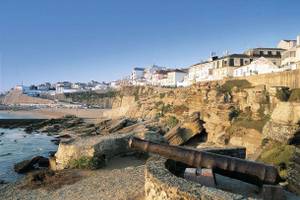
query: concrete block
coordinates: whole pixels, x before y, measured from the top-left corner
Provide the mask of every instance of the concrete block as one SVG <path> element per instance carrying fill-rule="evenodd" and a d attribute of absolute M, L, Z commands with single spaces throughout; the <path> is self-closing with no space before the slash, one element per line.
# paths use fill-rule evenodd
<path fill-rule="evenodd" d="M 214 174 L 212 170 L 213 169 L 197 168 L 186 168 L 184 175 L 184 178 L 191 181 L 198 183 L 205 186 L 212 187 L 216 187 L 215 179 Z"/>
<path fill-rule="evenodd" d="M 263 185 L 263 200 L 286 200 L 286 199 L 283 188 L 281 187 L 283 186 L 277 185 Z"/>

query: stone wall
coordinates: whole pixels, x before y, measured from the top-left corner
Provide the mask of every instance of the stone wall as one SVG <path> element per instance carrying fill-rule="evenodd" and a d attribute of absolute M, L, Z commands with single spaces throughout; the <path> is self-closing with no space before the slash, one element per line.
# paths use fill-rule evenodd
<path fill-rule="evenodd" d="M 178 177 L 172 174 L 165 166 L 166 159 L 159 157 L 153 157 L 146 163 L 145 176 L 145 200 L 208 200 L 236 200 L 249 199 L 241 195 L 228 192 L 215 188 L 208 187 L 195 183 L 186 180 Z"/>
<path fill-rule="evenodd" d="M 269 74 L 265 74 L 249 76 L 237 78 L 234 79 L 245 79 L 249 81 L 252 85 L 265 85 L 269 87 L 274 86 L 285 86 L 291 88 L 300 88 L 300 78 L 299 80 L 300 74 L 300 69 L 297 69 L 297 70 L 281 72 Z"/>

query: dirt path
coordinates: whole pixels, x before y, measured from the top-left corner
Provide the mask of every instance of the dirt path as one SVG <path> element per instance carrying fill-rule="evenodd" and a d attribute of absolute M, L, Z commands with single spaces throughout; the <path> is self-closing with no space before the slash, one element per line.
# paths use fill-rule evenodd
<path fill-rule="evenodd" d="M 32 200 L 36 199 L 51 200 L 144 200 L 144 161 L 136 159 L 122 158 L 114 159 L 105 169 L 87 172 L 85 177 L 71 185 L 65 185 L 58 189 L 54 190 L 50 190 L 44 187 L 37 189 L 20 189 L 21 183 L 18 183 L 0 186 L 0 199 L 13 200 L 19 199 L 20 200 Z"/>

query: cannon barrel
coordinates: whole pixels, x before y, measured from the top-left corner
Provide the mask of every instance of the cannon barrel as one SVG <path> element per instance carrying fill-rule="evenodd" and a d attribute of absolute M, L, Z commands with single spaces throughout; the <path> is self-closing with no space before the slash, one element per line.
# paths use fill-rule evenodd
<path fill-rule="evenodd" d="M 257 162 L 245 160 L 237 158 L 204 151 L 195 150 L 178 146 L 174 146 L 165 144 L 159 144 L 133 137 L 129 141 L 129 147 L 133 149 L 142 151 L 152 153 L 158 154 L 169 159 L 181 162 L 193 167 L 198 167 L 211 168 L 217 173 L 225 175 L 241 180 L 259 185 L 266 184 L 279 184 L 280 178 L 277 169 L 273 166 Z"/>

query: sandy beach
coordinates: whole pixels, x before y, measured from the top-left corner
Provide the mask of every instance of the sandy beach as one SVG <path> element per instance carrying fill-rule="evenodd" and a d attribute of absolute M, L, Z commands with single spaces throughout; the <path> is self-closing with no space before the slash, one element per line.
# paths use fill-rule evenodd
<path fill-rule="evenodd" d="M 89 119 L 95 121 L 103 119 L 103 112 L 107 111 L 105 110 L 107 109 L 78 109 L 58 108 L 43 108 L 41 109 L 28 110 L 8 111 L 0 111 L 0 113 L 6 114 L 10 114 L 22 116 L 28 116 L 36 118 L 58 118 L 62 117 L 66 115 L 74 115 L 81 118 Z"/>

